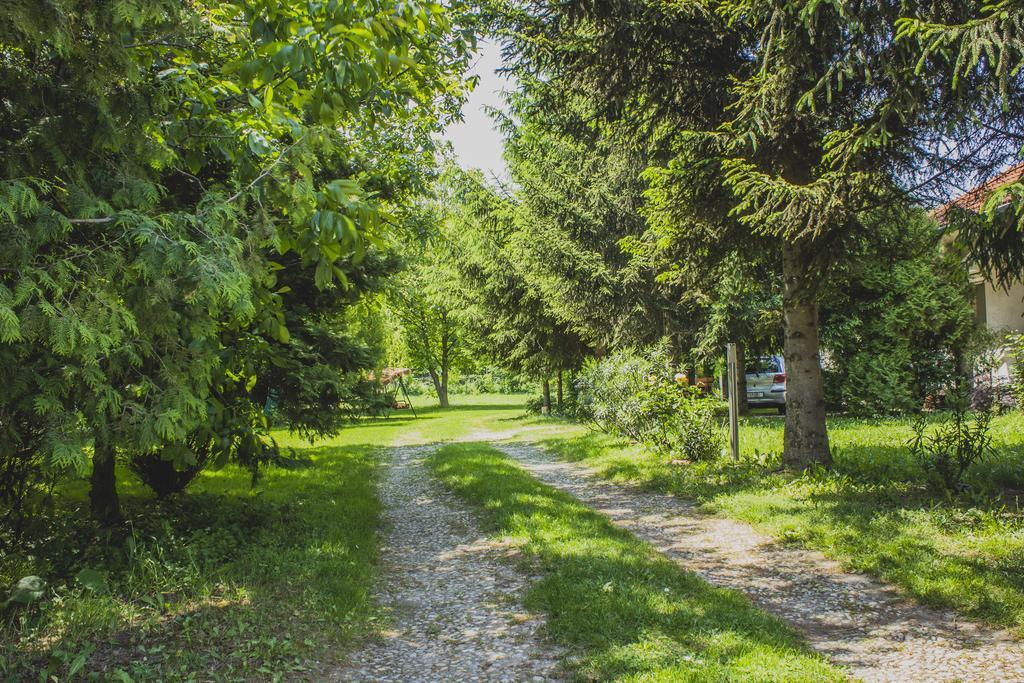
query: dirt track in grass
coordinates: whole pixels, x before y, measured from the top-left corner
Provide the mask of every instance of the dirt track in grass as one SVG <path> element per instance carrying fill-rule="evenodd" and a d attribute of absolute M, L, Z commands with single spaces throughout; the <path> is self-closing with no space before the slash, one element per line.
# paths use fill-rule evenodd
<path fill-rule="evenodd" d="M 519 598 L 533 577 L 524 574 L 509 555 L 513 551 L 489 539 L 477 526 L 474 516 L 440 486 L 421 465 L 434 446 L 398 446 L 388 450 L 389 463 L 381 487 L 386 529 L 381 559 L 381 578 L 375 599 L 389 614 L 385 629 L 354 652 L 347 665 L 335 673 L 335 680 L 408 683 L 452 681 L 535 682 L 562 680 L 562 651 L 539 634 L 543 619 L 522 609 Z"/>
<path fill-rule="evenodd" d="M 844 571 L 840 565 L 817 552 L 783 546 L 739 521 L 704 515 L 678 498 L 602 481 L 583 466 L 557 460 L 534 446 L 511 443 L 494 444 L 542 481 L 564 491 L 646 541 L 684 567 L 694 571 L 713 584 L 742 591 L 758 606 L 780 617 L 805 634 L 810 645 L 863 681 L 904 683 L 946 681 L 1024 682 L 1024 644 L 1007 633 L 959 619 L 951 612 L 929 609 L 902 596 L 897 590 L 871 578 Z"/>

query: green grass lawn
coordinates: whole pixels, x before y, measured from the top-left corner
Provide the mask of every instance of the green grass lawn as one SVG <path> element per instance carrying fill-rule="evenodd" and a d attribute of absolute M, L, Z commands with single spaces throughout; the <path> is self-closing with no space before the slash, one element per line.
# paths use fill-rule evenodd
<path fill-rule="evenodd" d="M 551 637 L 571 648 L 573 668 L 581 679 L 597 681 L 845 681 L 843 674 L 806 649 L 800 639 L 778 620 L 751 605 L 742 594 L 716 588 L 667 559 L 642 542 L 567 495 L 537 481 L 500 452 L 484 444 L 467 443 L 444 446 L 427 460 L 431 469 L 455 493 L 480 509 L 492 533 L 513 539 L 534 562 L 541 578 L 527 591 L 527 607 L 545 612 Z"/>
<path fill-rule="evenodd" d="M 968 475 L 974 493 L 952 499 L 926 490 L 923 474 L 905 446 L 911 435 L 910 420 L 890 418 L 865 419 L 829 418 L 835 469 L 798 475 L 778 471 L 778 456 L 781 451 L 783 418 L 758 416 L 745 420 L 741 428 L 742 462 L 720 461 L 674 466 L 629 444 L 602 434 L 569 434 L 541 441 L 543 446 L 564 459 L 586 463 L 607 478 L 675 494 L 703 505 L 705 510 L 743 520 L 781 540 L 821 550 L 849 568 L 882 577 L 930 605 L 952 608 L 962 614 L 1024 633 L 1024 473 L 1024 415 L 1015 413 L 997 417 L 993 426 L 995 453 Z"/>
<path fill-rule="evenodd" d="M 10 586 L 24 575 L 40 575 L 48 581 L 45 598 L 31 608 L 0 614 L 0 680 L 36 680 L 47 667 L 63 681 L 71 670 L 124 674 L 134 680 L 312 679 L 344 656 L 346 646 L 374 628 L 376 613 L 370 597 L 378 539 L 379 509 L 375 486 L 382 446 L 496 438 L 533 442 L 566 459 L 585 462 L 607 477 L 681 495 L 714 512 L 745 520 L 784 541 L 820 549 L 850 567 L 884 577 L 925 601 L 1000 625 L 1024 627 L 1024 522 L 1016 496 L 1024 503 L 1024 414 L 1001 416 L 993 424 L 997 453 L 971 473 L 974 496 L 949 500 L 928 492 L 904 445 L 911 432 L 907 420 L 830 420 L 835 470 L 799 476 L 776 472 L 784 423 L 777 417 L 752 417 L 743 424 L 743 460 L 672 466 L 630 445 L 563 420 L 524 416 L 525 395 L 454 397 L 451 409 L 429 408 L 425 398 L 415 398 L 419 418 L 406 411 L 352 425 L 335 438 L 312 446 L 278 433 L 278 441 L 312 456 L 313 466 L 296 470 L 269 469 L 254 490 L 247 472 L 232 468 L 203 474 L 185 495 L 158 502 L 126 472 L 121 472 L 121 495 L 131 528 L 114 537 L 97 531 L 87 520 L 84 482 L 70 483 L 55 495 L 56 514 L 20 547 L 0 554 L 0 585 Z M 760 616 L 736 607 L 753 620 L 739 631 L 717 633 L 710 624 L 651 596 L 661 576 L 679 576 L 658 588 L 693 601 L 686 610 L 712 609 L 718 601 L 629 537 L 606 528 L 553 492 L 519 480 L 525 475 L 485 452 L 484 461 L 457 466 L 485 467 L 505 484 L 474 483 L 475 495 L 506 496 L 498 488 L 528 493 L 557 518 L 538 518 L 521 500 L 490 511 L 495 528 L 522 535 L 550 570 L 534 593 L 535 605 L 549 610 L 560 637 L 588 651 L 585 667 L 590 673 L 627 676 L 642 670 L 674 671 L 688 653 L 738 673 L 778 658 L 792 663 L 796 678 L 817 666 L 788 635 L 762 641 Z M 640 612 L 621 611 L 611 573 L 608 597 L 569 592 L 575 603 L 598 598 L 609 624 L 589 629 L 556 594 L 586 572 L 576 557 L 592 556 L 603 571 L 622 570 L 608 557 L 646 568 L 631 579 Z M 102 574 L 107 589 L 93 590 L 74 578 L 85 568 Z M 587 525 L 587 541 L 560 536 L 568 518 Z M 668 624 L 697 624 L 708 631 L 673 640 Z M 735 637 L 737 656 L 716 659 Z M 450 447 L 451 468 L 464 459 L 462 450 Z M 578 590 L 592 591 L 598 578 Z M 731 613 L 715 607 L 715 618 Z"/>
<path fill-rule="evenodd" d="M 86 481 L 68 481 L 54 495 L 55 508 L 18 549 L 0 554 L 0 586 L 11 586 L 23 576 L 38 575 L 47 581 L 46 597 L 30 608 L 0 613 L 0 680 L 34 680 L 48 671 L 61 680 L 92 673 L 117 680 L 272 680 L 276 678 L 320 680 L 322 672 L 344 657 L 345 647 L 373 628 L 376 615 L 370 596 L 377 553 L 379 512 L 376 485 L 381 448 L 396 443 L 427 443 L 462 437 L 477 431 L 530 431 L 548 437 L 563 429 L 551 421 L 523 419 L 524 395 L 453 397 L 453 409 L 430 408 L 426 398 L 416 398 L 418 418 L 403 410 L 384 420 L 367 420 L 348 426 L 337 437 L 312 445 L 283 433 L 274 434 L 279 443 L 313 459 L 311 467 L 295 470 L 267 469 L 254 489 L 248 472 L 232 467 L 202 474 L 184 494 L 160 502 L 124 468 L 119 468 L 119 489 L 128 527 L 116 533 L 99 532 L 88 520 Z M 75 578 L 84 569 L 98 571 L 106 586 L 93 591 Z"/>
<path fill-rule="evenodd" d="M 563 420 L 525 415 L 525 404 L 528 396 L 524 394 L 490 394 L 480 395 L 450 396 L 451 407 L 446 409 L 436 408 L 436 401 L 426 396 L 413 396 L 416 418 L 407 410 L 394 412 L 389 419 L 367 420 L 352 428 L 347 428 L 340 438 L 361 443 L 395 444 L 426 444 L 466 438 L 474 435 L 495 434 L 503 438 L 529 438 L 533 440 L 554 436 L 586 433 L 586 428 Z"/>
<path fill-rule="evenodd" d="M 33 574 L 47 579 L 47 596 L 31 608 L 8 615 L 0 631 L 0 680 L 43 680 L 48 669 L 60 681 L 91 673 L 109 680 L 318 680 L 345 643 L 366 630 L 375 613 L 370 597 L 376 555 L 379 506 L 374 485 L 379 458 L 373 446 L 354 444 L 355 430 L 334 441 L 313 447 L 281 437 L 312 458 L 312 466 L 297 470 L 268 469 L 256 489 L 250 487 L 249 473 L 233 468 L 203 474 L 184 495 L 158 502 L 124 471 L 121 486 L 122 502 L 131 527 L 117 536 L 97 532 L 87 521 L 83 486 L 71 486 L 56 498 L 61 514 L 53 515 L 48 529 L 0 563 L 0 585 L 10 585 L 22 576 Z M 83 569 L 92 569 L 104 575 L 107 588 L 89 589 L 74 578 Z"/>

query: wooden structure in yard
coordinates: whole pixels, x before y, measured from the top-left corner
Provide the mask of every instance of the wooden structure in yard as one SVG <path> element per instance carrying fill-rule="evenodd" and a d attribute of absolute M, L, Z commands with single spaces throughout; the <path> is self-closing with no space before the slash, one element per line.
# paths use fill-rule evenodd
<path fill-rule="evenodd" d="M 381 370 L 380 383 L 386 390 L 391 401 L 392 408 L 399 410 L 404 409 L 410 409 L 414 417 L 418 417 L 412 404 L 411 399 L 408 393 L 404 378 L 411 375 L 411 369 L 407 368 L 385 368 Z M 399 400 L 398 395 L 400 391 L 405 401 Z"/>

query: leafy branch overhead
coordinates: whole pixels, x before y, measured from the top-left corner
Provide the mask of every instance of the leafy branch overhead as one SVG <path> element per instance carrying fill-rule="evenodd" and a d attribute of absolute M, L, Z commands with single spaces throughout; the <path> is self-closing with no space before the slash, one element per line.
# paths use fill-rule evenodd
<path fill-rule="evenodd" d="M 324 397 L 336 397 L 341 376 L 367 361 L 355 354 L 327 373 L 327 359 L 338 360 L 331 344 L 311 353 L 312 331 L 341 316 L 352 294 L 369 289 L 383 267 L 389 212 L 407 196 L 421 191 L 430 172 L 431 137 L 453 114 L 466 88 L 461 75 L 474 41 L 463 7 L 420 3 L 124 0 L 101 4 L 65 0 L 7 5 L 0 15 L 0 88 L 11 96 L 0 109 L 0 235 L 7 248 L 0 260 L 0 378 L 9 389 L 0 401 L 4 456 L 30 460 L 38 452 L 54 467 L 86 472 L 90 443 L 96 444 L 93 463 L 121 449 L 188 467 L 229 457 L 254 467 L 268 452 L 262 410 L 271 396 L 299 398 L 267 385 L 276 368 L 313 368 L 336 378 Z M 336 424 L 308 414 L 302 424 Z"/>

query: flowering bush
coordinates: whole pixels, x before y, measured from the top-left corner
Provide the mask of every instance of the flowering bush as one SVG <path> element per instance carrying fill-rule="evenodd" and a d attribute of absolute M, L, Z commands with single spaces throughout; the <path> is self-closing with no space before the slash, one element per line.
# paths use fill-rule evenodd
<path fill-rule="evenodd" d="M 699 388 L 688 386 L 676 377 L 666 351 L 659 346 L 643 351 L 621 350 L 601 360 L 588 362 L 577 380 L 581 416 L 599 429 L 625 437 L 642 444 L 660 455 L 675 459 L 706 460 L 718 456 L 723 446 L 723 432 L 715 417 L 713 400 L 703 396 Z"/>

